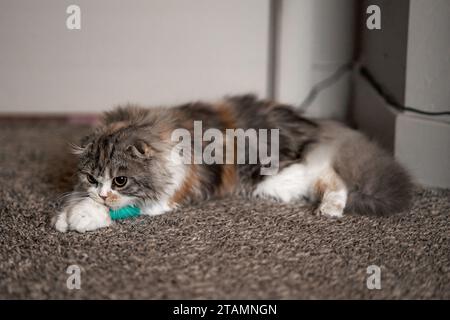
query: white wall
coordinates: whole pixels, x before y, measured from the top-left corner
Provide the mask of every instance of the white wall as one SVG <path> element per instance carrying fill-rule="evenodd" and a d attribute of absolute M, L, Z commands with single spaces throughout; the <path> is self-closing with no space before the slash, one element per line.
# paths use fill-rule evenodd
<path fill-rule="evenodd" d="M 400 104 L 405 104 L 405 80 L 408 37 L 409 0 L 364 0 L 361 6 L 361 13 L 363 18 L 359 27 L 361 31 L 361 44 L 360 61 L 362 65 L 368 69 L 377 82 L 381 83 L 384 90 L 390 94 Z M 367 19 L 366 8 L 370 5 L 378 5 L 381 10 L 381 30 L 371 30 L 367 29 L 365 24 Z"/>
<path fill-rule="evenodd" d="M 286 103 L 298 104 L 308 93 L 311 86 L 311 73 L 313 33 L 313 25 L 312 20 L 313 4 L 312 0 L 281 0 L 279 3 L 278 21 L 279 20 L 277 40 L 278 52 L 276 64 L 277 68 L 275 87 L 275 97 Z"/>
<path fill-rule="evenodd" d="M 101 111 L 119 103 L 134 102 L 145 104 L 171 104 L 196 99 L 214 99 L 233 93 L 254 92 L 263 97 L 273 93 L 282 102 L 297 105 L 305 99 L 313 84 L 329 76 L 340 66 L 353 59 L 354 0 L 276 0 L 280 9 L 275 71 L 276 79 L 270 79 L 269 20 L 270 0 L 39 0 L 1 0 L 0 9 L 0 112 L 41 112 L 48 113 Z M 308 110 L 308 116 L 344 119 L 349 101 L 350 79 L 347 75 L 323 92 Z M 67 5 L 77 3 L 82 9 L 82 30 L 67 30 L 65 25 Z"/>
<path fill-rule="evenodd" d="M 408 39 L 408 49 L 405 98 L 406 105 L 420 109 L 433 112 L 450 110 L 450 1 L 446 0 L 434 0 L 430 1 L 416 0 L 410 0 L 410 9 Z"/>
<path fill-rule="evenodd" d="M 341 66 L 353 60 L 354 40 L 354 27 L 355 17 L 354 0 L 282 0 L 281 5 L 279 39 L 278 71 L 276 85 L 276 98 L 287 103 L 298 105 L 305 99 L 313 85 L 330 76 Z M 307 110 L 307 116 L 342 119 L 346 117 L 350 96 L 351 81 L 349 73 L 320 94 L 314 102 Z"/>
<path fill-rule="evenodd" d="M 94 0 L 38 0 L 1 0 L 0 5 L 0 112 L 87 112 L 107 109 L 112 105 L 129 101 L 147 104 L 170 104 L 198 98 L 211 99 L 220 97 L 225 94 L 252 91 L 265 97 L 267 89 L 268 37 L 269 0 Z M 66 29 L 66 9 L 69 4 L 78 4 L 81 8 L 82 29 L 78 31 Z"/>

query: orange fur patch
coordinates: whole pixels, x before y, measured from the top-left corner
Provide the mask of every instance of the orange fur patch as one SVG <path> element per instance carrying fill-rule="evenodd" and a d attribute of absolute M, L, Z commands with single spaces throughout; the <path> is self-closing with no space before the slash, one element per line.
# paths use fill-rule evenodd
<path fill-rule="evenodd" d="M 221 184 L 218 190 L 218 195 L 222 196 L 233 193 L 236 188 L 236 186 L 238 181 L 237 176 L 236 165 L 234 164 L 225 164 L 223 166 Z"/>
<path fill-rule="evenodd" d="M 129 123 L 124 121 L 120 121 L 118 122 L 114 122 L 108 125 L 105 129 L 105 133 L 109 135 L 110 134 L 112 134 L 125 127 L 129 125 Z"/>
<path fill-rule="evenodd" d="M 199 166 L 191 164 L 189 167 L 188 172 L 182 185 L 169 200 L 169 206 L 175 206 L 195 196 L 196 192 L 198 193 L 200 186 L 200 179 L 201 179 L 199 170 L 204 169 Z M 238 180 L 237 172 L 235 164 L 223 164 L 222 167 L 221 180 L 221 184 L 217 186 L 215 194 L 221 196 L 232 193 L 236 188 Z M 223 124 L 224 129 L 222 134 L 226 133 L 225 129 L 236 129 L 236 123 L 231 106 L 223 103 L 211 106 L 216 112 Z M 184 127 L 189 130 L 193 130 L 193 122 L 189 120 L 183 123 Z M 236 143 L 234 143 L 234 162 L 236 162 Z M 227 141 L 228 140 L 224 139 L 224 153 L 225 155 Z M 207 143 L 206 141 L 202 141 L 204 148 Z"/>
<path fill-rule="evenodd" d="M 322 198 L 327 188 L 327 186 L 325 182 L 321 179 L 319 179 L 315 182 L 314 187 L 314 194 L 320 199 Z"/>
<path fill-rule="evenodd" d="M 335 191 L 338 189 L 339 181 L 338 182 L 339 177 L 337 176 L 335 172 L 329 172 L 322 177 L 317 180 L 314 185 L 314 191 L 317 196 L 317 197 L 321 199 L 327 191 Z"/>
<path fill-rule="evenodd" d="M 233 164 L 224 164 L 223 167 L 222 174 L 221 185 L 218 190 L 218 194 L 222 196 L 231 193 L 235 190 L 236 186 L 238 180 L 236 167 L 237 155 L 237 146 L 236 142 L 237 138 L 234 137 L 233 145 L 234 149 L 234 155 Z M 226 129 L 236 129 L 236 121 L 232 111 L 232 107 L 227 104 L 219 104 L 215 106 L 215 107 Z M 227 139 L 224 139 L 224 155 L 226 155 L 227 144 L 232 142 Z"/>
<path fill-rule="evenodd" d="M 196 165 L 189 165 L 189 171 L 184 181 L 181 186 L 174 194 L 169 201 L 169 206 L 175 206 L 181 203 L 186 200 L 193 195 L 194 190 L 199 186 L 199 179 Z"/>
<path fill-rule="evenodd" d="M 232 112 L 232 107 L 228 104 L 223 103 L 221 104 L 214 105 L 214 109 L 217 111 L 218 115 L 224 124 L 224 127 L 228 129 L 235 129 L 236 125 L 235 117 L 234 116 Z"/>

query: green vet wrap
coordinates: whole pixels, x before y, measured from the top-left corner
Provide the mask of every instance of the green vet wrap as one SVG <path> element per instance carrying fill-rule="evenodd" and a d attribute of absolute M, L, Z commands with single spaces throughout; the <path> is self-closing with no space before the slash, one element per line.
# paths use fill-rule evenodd
<path fill-rule="evenodd" d="M 133 206 L 126 206 L 116 210 L 109 209 L 110 216 L 112 220 L 114 220 L 125 219 L 139 216 L 141 211 L 139 207 Z"/>

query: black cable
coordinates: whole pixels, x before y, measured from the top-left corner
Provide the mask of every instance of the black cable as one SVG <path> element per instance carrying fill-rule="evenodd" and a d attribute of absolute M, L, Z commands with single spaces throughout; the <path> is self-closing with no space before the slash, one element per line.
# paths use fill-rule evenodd
<path fill-rule="evenodd" d="M 298 108 L 301 112 L 305 112 L 306 110 L 311 104 L 315 99 L 319 92 L 323 90 L 333 84 L 344 74 L 349 71 L 353 68 L 353 63 L 348 63 L 341 66 L 333 73 L 328 77 L 317 83 L 313 86 L 308 94 L 304 100 L 299 106 Z"/>
<path fill-rule="evenodd" d="M 375 89 L 385 100 L 388 104 L 393 106 L 395 108 L 400 111 L 407 111 L 430 116 L 435 116 L 450 115 L 450 111 L 434 112 L 426 111 L 407 106 L 404 106 L 400 104 L 389 94 L 384 90 L 370 73 L 368 69 L 364 67 L 360 67 L 360 73 Z"/>
<path fill-rule="evenodd" d="M 406 111 L 429 116 L 435 116 L 450 115 L 450 111 L 446 111 L 436 112 L 426 111 L 407 106 L 404 106 L 400 104 L 390 95 L 382 89 L 382 88 L 370 73 L 366 67 L 360 67 L 359 70 L 360 74 L 373 86 L 380 96 L 382 96 L 387 103 L 392 106 L 396 109 L 400 111 Z M 333 73 L 328 77 L 317 83 L 313 86 L 307 96 L 298 108 L 301 112 L 305 112 L 306 110 L 312 103 L 320 92 L 336 82 L 347 72 L 352 70 L 355 65 L 354 63 L 348 63 L 341 66 Z"/>

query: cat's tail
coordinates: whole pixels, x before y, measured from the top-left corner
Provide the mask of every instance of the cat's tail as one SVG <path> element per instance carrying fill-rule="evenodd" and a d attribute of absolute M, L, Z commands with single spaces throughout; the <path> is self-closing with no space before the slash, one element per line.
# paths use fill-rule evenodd
<path fill-rule="evenodd" d="M 334 163 L 334 167 L 336 171 L 344 181 L 347 187 L 348 191 L 347 205 L 345 211 L 355 213 L 373 215 L 387 215 L 403 211 L 410 208 L 413 191 L 413 183 L 411 178 L 407 171 L 388 153 L 376 144 L 368 140 L 366 137 L 356 133 L 355 135 L 342 143 L 336 156 Z"/>

